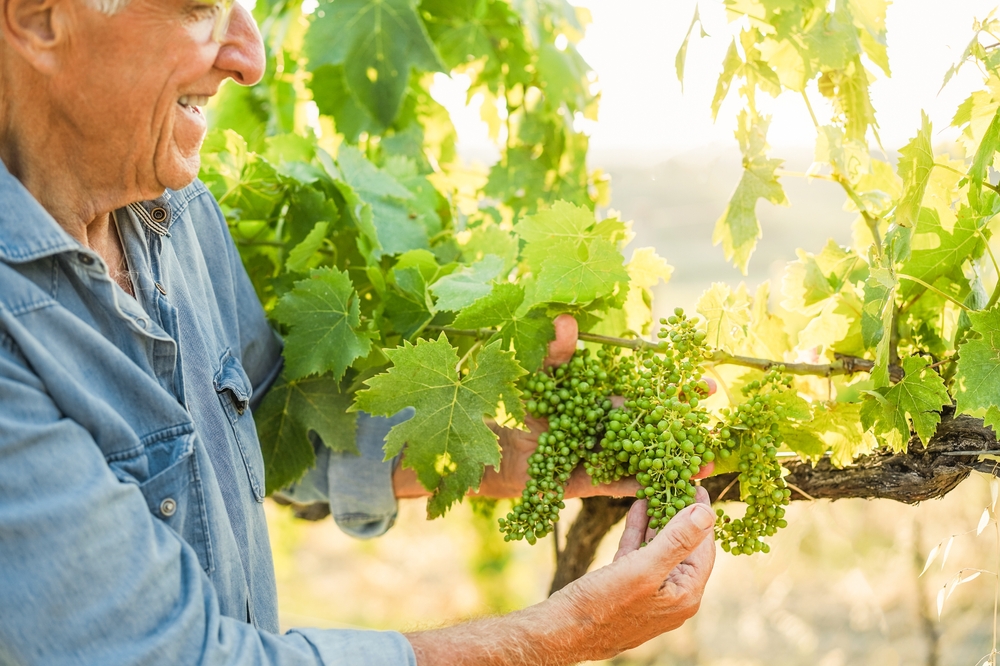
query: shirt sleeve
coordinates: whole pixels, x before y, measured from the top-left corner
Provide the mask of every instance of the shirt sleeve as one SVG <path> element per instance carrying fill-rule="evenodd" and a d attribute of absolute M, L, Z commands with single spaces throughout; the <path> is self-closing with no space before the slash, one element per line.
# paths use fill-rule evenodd
<path fill-rule="evenodd" d="M 118 481 L 87 429 L 62 415 L 41 383 L 19 357 L 0 346 L 0 652 L 0 662 L 20 664 L 121 664 L 282 665 L 413 665 L 416 661 L 405 637 L 394 632 L 295 629 L 283 635 L 269 634 L 241 621 L 221 615 L 215 592 L 193 549 L 165 524 L 151 515 L 137 485 Z"/>
<path fill-rule="evenodd" d="M 356 442 L 359 454 L 333 451 L 314 435 L 313 440 L 317 463 L 301 480 L 280 492 L 283 497 L 300 504 L 328 502 L 335 522 L 342 531 L 357 538 L 365 539 L 381 536 L 393 525 L 398 512 L 398 503 L 393 490 L 392 477 L 399 456 L 384 461 L 383 445 L 389 430 L 412 416 L 413 410 L 409 408 L 389 418 L 372 416 L 362 412 L 358 416 Z"/>

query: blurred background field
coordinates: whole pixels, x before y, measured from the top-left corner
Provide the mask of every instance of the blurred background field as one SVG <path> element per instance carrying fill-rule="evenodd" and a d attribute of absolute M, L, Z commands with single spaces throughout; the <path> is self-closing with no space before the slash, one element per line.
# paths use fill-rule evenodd
<path fill-rule="evenodd" d="M 701 666 L 973 666 L 991 647 L 995 580 L 987 574 L 955 589 L 938 621 L 935 601 L 939 589 L 963 567 L 997 570 L 997 544 L 992 525 L 977 539 L 974 530 L 990 496 L 986 477 L 972 477 L 946 498 L 911 507 L 888 501 L 795 502 L 789 513 L 789 527 L 772 540 L 772 554 L 735 558 L 721 552 L 700 613 L 681 629 L 607 663 L 624 665 Z M 553 569 L 553 545 L 551 536 L 534 545 L 504 543 L 493 520 L 474 515 L 467 503 L 441 520 L 426 521 L 422 501 L 403 501 L 396 526 L 382 538 L 362 543 L 341 534 L 329 518 L 316 524 L 297 520 L 284 508 L 268 504 L 283 626 L 356 627 L 402 630 L 438 626 L 458 620 L 522 607 L 545 598 Z M 723 207 L 740 170 L 739 156 L 735 152 L 703 150 L 677 156 L 654 167 L 606 165 L 613 178 L 613 207 L 636 222 L 634 246 L 654 245 L 675 267 L 674 278 L 655 295 L 661 314 L 679 304 L 692 310 L 701 292 L 714 280 L 738 283 L 740 277 L 710 242 L 712 223 Z M 779 277 L 797 247 L 818 250 L 828 237 L 849 245 L 852 215 L 842 210 L 842 195 L 827 182 L 786 179 L 790 208 L 759 207 L 765 238 L 751 264 L 748 286 Z M 957 538 L 943 570 L 936 562 L 921 579 L 917 574 L 936 543 L 971 529 L 973 533 Z M 611 561 L 621 526 L 607 537 L 595 567 Z M 810 154 L 785 150 L 790 170 L 805 170 Z M 564 529 L 579 506 L 572 501 L 563 516 Z"/>

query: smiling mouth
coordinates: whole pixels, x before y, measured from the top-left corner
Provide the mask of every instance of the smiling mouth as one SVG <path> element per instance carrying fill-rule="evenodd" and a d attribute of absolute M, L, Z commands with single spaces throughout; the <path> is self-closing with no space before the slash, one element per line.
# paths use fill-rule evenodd
<path fill-rule="evenodd" d="M 179 105 L 185 108 L 200 112 L 202 107 L 208 104 L 209 96 L 205 95 L 186 95 L 181 97 L 177 100 Z"/>

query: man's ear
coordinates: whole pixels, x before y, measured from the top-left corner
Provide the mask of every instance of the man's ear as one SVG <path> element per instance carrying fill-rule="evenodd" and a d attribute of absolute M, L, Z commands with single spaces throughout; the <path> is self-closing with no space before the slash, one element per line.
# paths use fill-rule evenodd
<path fill-rule="evenodd" d="M 57 65 L 56 48 L 65 37 L 67 16 L 65 15 L 68 3 L 64 0 L 0 0 L 3 10 L 0 34 L 9 47 L 16 51 L 37 70 L 50 73 Z"/>

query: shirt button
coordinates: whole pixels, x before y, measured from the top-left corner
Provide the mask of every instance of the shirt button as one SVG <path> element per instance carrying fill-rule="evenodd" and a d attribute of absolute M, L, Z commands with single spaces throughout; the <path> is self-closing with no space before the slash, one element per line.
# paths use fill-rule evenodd
<path fill-rule="evenodd" d="M 172 516 L 176 513 L 177 505 L 175 500 L 171 498 L 166 498 L 161 502 L 160 507 L 160 512 L 163 516 L 168 518 Z"/>
<path fill-rule="evenodd" d="M 166 297 L 167 293 L 165 289 L 161 283 L 157 282 L 155 286 L 160 293 Z"/>
<path fill-rule="evenodd" d="M 78 253 L 78 259 L 83 265 L 89 266 L 94 264 L 94 258 L 88 254 L 82 253 Z"/>
<path fill-rule="evenodd" d="M 165 208 L 161 207 L 156 207 L 151 210 L 150 215 L 154 221 L 160 223 L 166 220 L 167 216 L 167 212 Z"/>
<path fill-rule="evenodd" d="M 147 328 L 148 322 L 145 318 L 138 318 L 135 320 L 137 325 L 141 328 L 145 330 Z"/>

